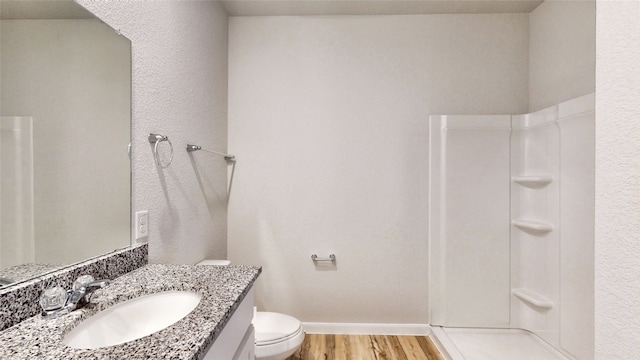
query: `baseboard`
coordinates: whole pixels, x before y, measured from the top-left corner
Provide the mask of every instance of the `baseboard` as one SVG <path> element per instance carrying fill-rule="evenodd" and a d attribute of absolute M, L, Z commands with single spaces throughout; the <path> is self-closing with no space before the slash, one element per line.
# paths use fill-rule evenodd
<path fill-rule="evenodd" d="M 425 336 L 431 334 L 431 327 L 427 324 L 391 324 L 369 323 L 330 323 L 308 322 L 301 323 L 305 332 L 309 334 L 334 334 L 357 335 L 412 335 Z"/>

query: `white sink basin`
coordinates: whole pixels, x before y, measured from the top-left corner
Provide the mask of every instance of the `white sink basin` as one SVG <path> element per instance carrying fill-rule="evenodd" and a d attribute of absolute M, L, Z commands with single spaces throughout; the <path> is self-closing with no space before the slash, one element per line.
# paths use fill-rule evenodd
<path fill-rule="evenodd" d="M 92 349 L 120 344 L 147 336 L 163 329 L 179 321 L 191 312 L 201 300 L 201 296 L 193 292 L 179 291 L 169 291 L 139 297 L 113 306 L 83 321 L 64 337 L 63 343 L 73 348 L 84 349 Z"/>

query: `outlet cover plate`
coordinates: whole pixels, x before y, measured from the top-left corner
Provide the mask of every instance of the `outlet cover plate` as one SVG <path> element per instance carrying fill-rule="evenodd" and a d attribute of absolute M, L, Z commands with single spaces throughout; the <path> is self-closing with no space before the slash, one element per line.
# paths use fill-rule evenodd
<path fill-rule="evenodd" d="M 139 211 L 135 213 L 135 239 L 137 240 L 144 239 L 148 237 L 148 233 L 149 225 L 148 227 L 149 219 L 148 210 L 142 210 L 144 211 Z"/>

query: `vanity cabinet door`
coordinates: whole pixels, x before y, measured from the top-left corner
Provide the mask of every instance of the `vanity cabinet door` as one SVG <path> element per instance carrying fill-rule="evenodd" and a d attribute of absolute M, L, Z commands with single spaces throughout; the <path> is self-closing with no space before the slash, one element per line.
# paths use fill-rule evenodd
<path fill-rule="evenodd" d="M 253 317 L 254 295 L 253 289 L 251 289 L 235 311 L 217 338 L 206 352 L 202 359 L 205 360 L 228 360 L 233 359 L 244 360 L 248 359 L 253 360 L 255 357 L 255 341 L 253 327 L 251 324 Z"/>
<path fill-rule="evenodd" d="M 232 360 L 255 360 L 255 338 L 253 326 L 250 326 L 236 354 Z"/>

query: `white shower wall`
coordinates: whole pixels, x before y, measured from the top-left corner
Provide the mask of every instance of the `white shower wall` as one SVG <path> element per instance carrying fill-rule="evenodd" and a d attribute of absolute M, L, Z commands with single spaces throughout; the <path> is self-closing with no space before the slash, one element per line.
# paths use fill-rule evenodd
<path fill-rule="evenodd" d="M 504 220 L 509 218 L 509 137 L 511 117 L 507 116 L 432 116 L 430 120 L 429 155 L 430 168 L 439 170 L 430 172 L 429 243 L 430 265 L 429 287 L 431 325 L 485 327 L 509 327 L 509 300 L 508 293 L 510 279 L 509 258 L 509 223 Z"/>
<path fill-rule="evenodd" d="M 588 95 L 527 115 L 513 117 L 512 149 L 512 179 L 524 176 L 537 177 L 540 181 L 514 182 L 511 189 L 512 203 L 512 221 L 526 219 L 551 226 L 549 232 L 513 226 L 511 235 L 512 257 L 512 275 L 511 326 L 531 330 L 556 347 L 580 359 L 593 359 L 594 323 L 593 313 L 594 275 L 593 263 L 594 237 L 594 133 L 594 95 Z"/>
<path fill-rule="evenodd" d="M 511 154 L 511 263 L 511 327 L 533 330 L 544 339 L 557 347 L 559 310 L 557 304 L 559 296 L 559 254 L 560 184 L 562 176 L 560 166 L 560 149 L 561 139 L 558 122 L 558 107 L 551 107 L 534 113 L 512 117 Z"/>
<path fill-rule="evenodd" d="M 561 292 L 559 300 L 560 314 L 560 346 L 580 359 L 594 359 L 595 328 L 594 309 L 594 281 L 595 231 L 594 227 L 595 209 L 595 98 L 591 96 L 572 102 L 566 102 L 559 107 L 560 131 L 562 138 L 560 151 L 562 175 L 560 191 L 561 214 L 560 223 L 560 264 L 560 285 Z M 578 133 L 582 136 L 569 136 Z M 582 112 L 580 108 L 590 110 Z"/>
<path fill-rule="evenodd" d="M 594 351 L 593 255 L 594 243 L 594 95 L 590 94 L 531 114 L 515 116 L 431 116 L 430 181 L 431 208 L 430 213 L 430 309 L 432 324 L 445 326 L 511 328 L 530 330 L 562 352 L 578 359 L 592 359 Z M 464 136 L 465 130 L 470 130 L 471 136 Z"/>

